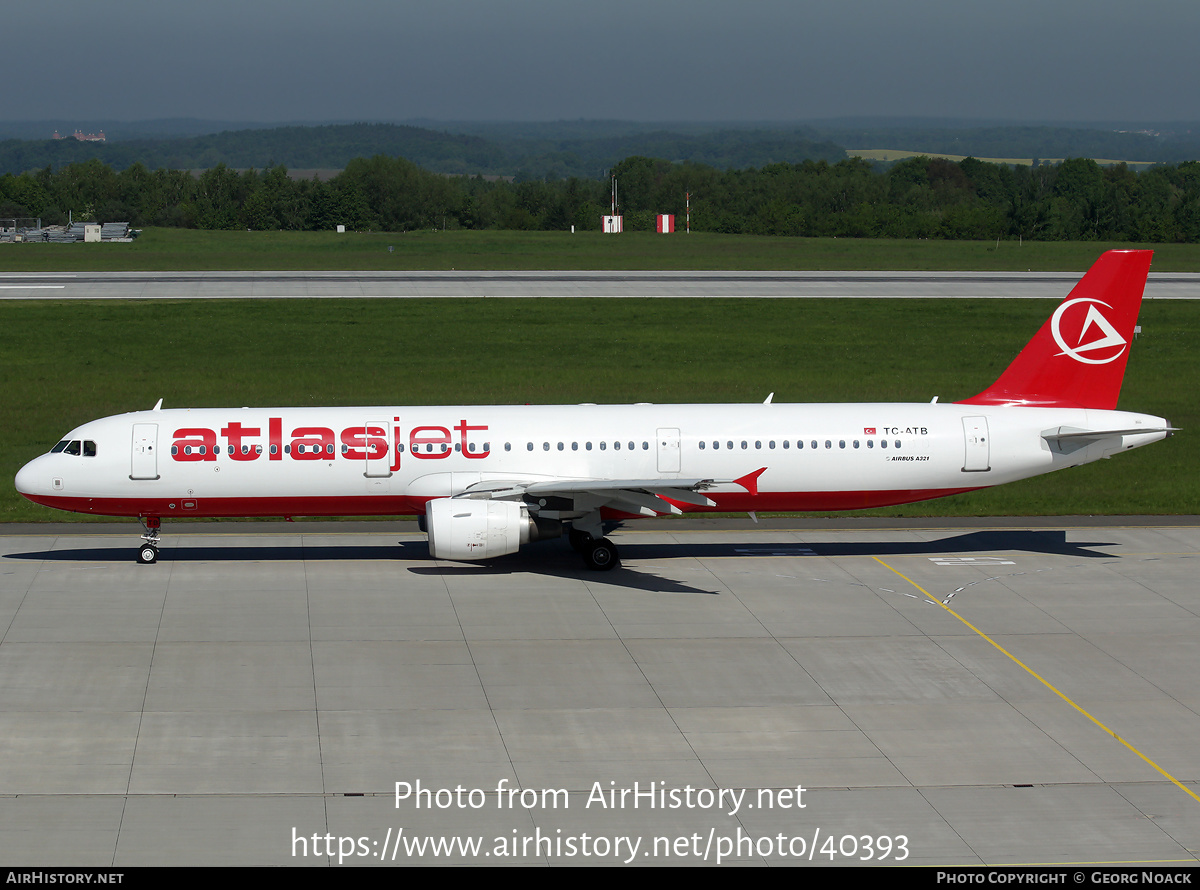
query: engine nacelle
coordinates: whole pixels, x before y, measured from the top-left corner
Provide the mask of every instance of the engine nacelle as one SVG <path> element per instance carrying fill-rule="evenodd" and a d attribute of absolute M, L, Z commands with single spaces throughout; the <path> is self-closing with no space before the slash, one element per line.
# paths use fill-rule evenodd
<path fill-rule="evenodd" d="M 474 499 L 439 498 L 427 503 L 426 521 L 430 551 L 435 558 L 455 560 L 475 560 L 491 558 L 516 552 L 522 544 L 561 534 L 561 522 L 538 520 L 530 516 L 527 506 L 518 502 Z"/>

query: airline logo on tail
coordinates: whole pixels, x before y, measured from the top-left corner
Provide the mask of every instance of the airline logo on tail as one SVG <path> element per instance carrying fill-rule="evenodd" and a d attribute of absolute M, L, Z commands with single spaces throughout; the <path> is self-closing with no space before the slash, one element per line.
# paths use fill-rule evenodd
<path fill-rule="evenodd" d="M 1121 356 L 1128 344 L 1113 325 L 1097 307 L 1101 306 L 1112 311 L 1112 306 L 1095 298 L 1084 297 L 1066 301 L 1059 306 L 1051 319 L 1051 331 L 1055 341 L 1062 351 L 1058 355 L 1066 355 L 1079 362 L 1093 365 L 1108 364 Z M 1070 312 L 1068 327 L 1075 327 L 1076 320 L 1082 313 L 1084 304 L 1087 308 L 1075 346 L 1068 345 L 1062 331 L 1064 317 Z M 1090 334 L 1095 338 L 1084 344 L 1084 341 Z M 1097 350 L 1108 351 L 1097 354 Z M 1071 312 L 1074 307 L 1081 307 Z"/>

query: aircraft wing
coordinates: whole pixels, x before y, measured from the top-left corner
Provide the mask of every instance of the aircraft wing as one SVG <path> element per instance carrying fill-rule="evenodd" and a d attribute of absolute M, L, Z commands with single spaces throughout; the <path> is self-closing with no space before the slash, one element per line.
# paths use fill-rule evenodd
<path fill-rule="evenodd" d="M 700 492 L 719 483 L 710 479 L 663 478 L 634 480 L 594 479 L 564 479 L 527 482 L 484 483 L 471 487 L 455 497 L 512 500 L 527 498 L 544 499 L 564 498 L 571 501 L 574 510 L 594 510 L 604 506 L 630 513 L 646 515 L 683 512 L 672 501 L 707 507 L 716 506 L 714 502 Z"/>

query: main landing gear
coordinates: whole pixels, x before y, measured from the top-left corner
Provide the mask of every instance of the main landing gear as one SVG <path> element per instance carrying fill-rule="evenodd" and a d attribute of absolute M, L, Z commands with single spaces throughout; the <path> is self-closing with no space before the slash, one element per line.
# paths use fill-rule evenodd
<path fill-rule="evenodd" d="M 620 562 L 616 546 L 608 538 L 595 538 L 589 533 L 581 530 L 573 529 L 569 533 L 569 540 L 573 548 L 583 556 L 586 565 L 592 570 L 601 571 L 611 570 Z"/>
<path fill-rule="evenodd" d="M 137 560 L 138 564 L 152 564 L 157 561 L 160 529 L 160 519 L 156 517 L 140 519 L 145 532 L 142 536 L 144 542 L 138 550 Z"/>

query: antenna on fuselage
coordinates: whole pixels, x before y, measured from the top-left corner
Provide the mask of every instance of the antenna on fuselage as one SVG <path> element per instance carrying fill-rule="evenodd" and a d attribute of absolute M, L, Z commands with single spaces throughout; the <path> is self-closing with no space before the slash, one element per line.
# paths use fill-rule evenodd
<path fill-rule="evenodd" d="M 163 402 L 161 397 L 157 402 L 152 410 L 156 411 L 160 410 Z"/>

